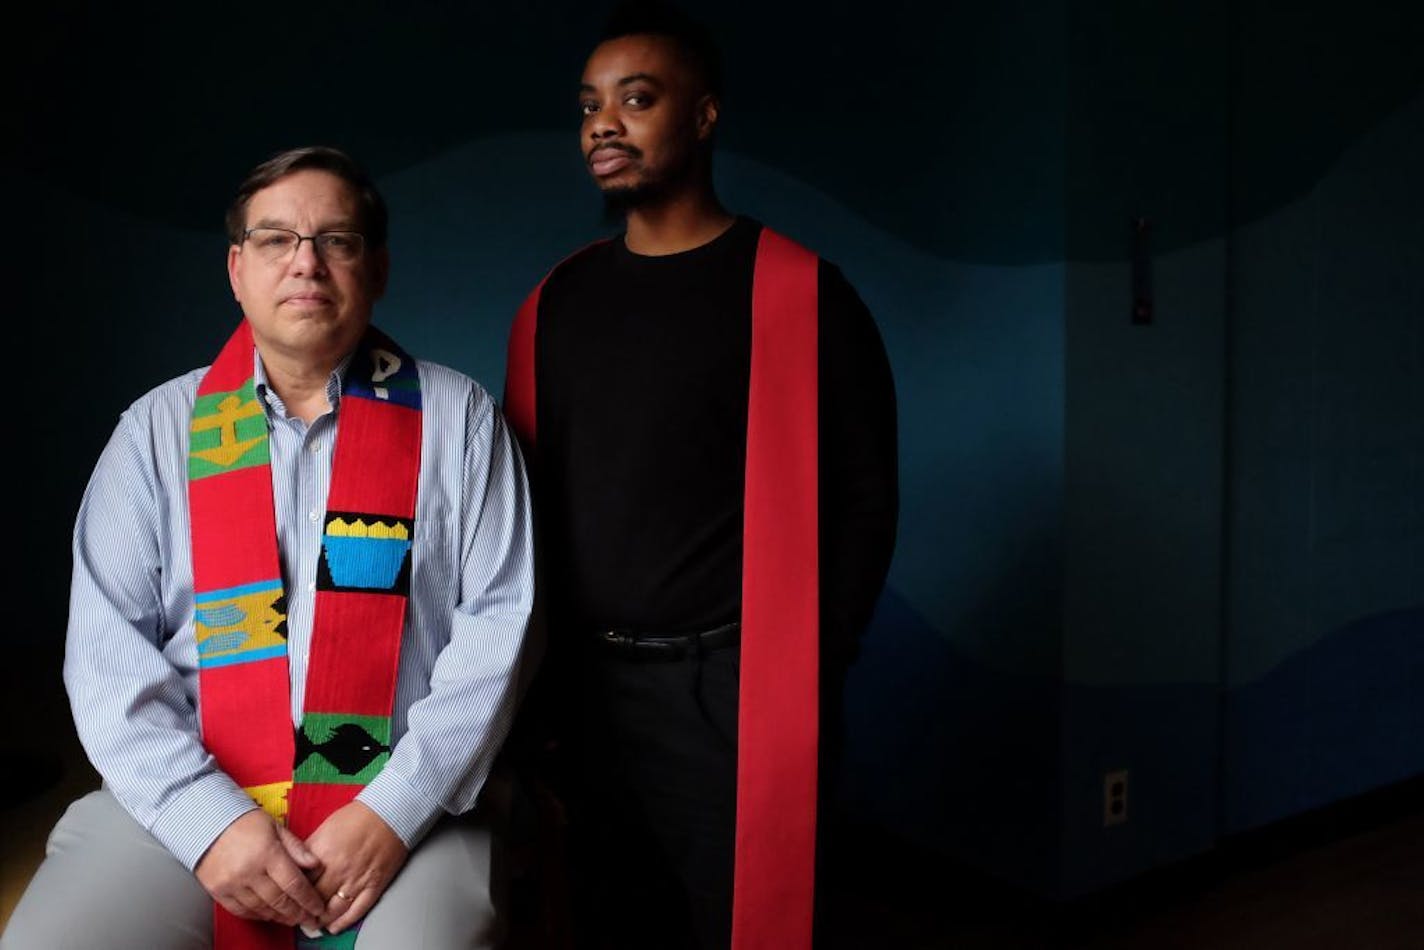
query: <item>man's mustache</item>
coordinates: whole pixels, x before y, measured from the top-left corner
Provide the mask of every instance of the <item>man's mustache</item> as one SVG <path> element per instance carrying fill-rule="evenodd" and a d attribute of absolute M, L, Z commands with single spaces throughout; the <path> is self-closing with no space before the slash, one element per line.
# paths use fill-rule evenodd
<path fill-rule="evenodd" d="M 586 159 L 591 162 L 595 153 L 604 153 L 615 150 L 623 152 L 631 158 L 637 159 L 642 157 L 642 151 L 634 146 L 622 143 L 605 143 L 594 147 L 587 154 Z"/>

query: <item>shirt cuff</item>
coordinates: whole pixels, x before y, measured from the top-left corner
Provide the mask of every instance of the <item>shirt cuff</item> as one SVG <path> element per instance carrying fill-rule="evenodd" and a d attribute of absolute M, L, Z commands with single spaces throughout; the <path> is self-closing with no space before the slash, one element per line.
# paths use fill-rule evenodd
<path fill-rule="evenodd" d="M 149 829 L 150 833 L 191 872 L 211 845 L 231 823 L 244 814 L 258 807 L 253 799 L 235 786 L 230 777 L 221 772 L 213 772 L 199 778 L 173 798 L 161 811 Z"/>
<path fill-rule="evenodd" d="M 378 815 L 403 842 L 408 850 L 413 850 L 445 811 L 442 805 L 429 799 L 393 769 L 385 768 L 355 797 Z"/>

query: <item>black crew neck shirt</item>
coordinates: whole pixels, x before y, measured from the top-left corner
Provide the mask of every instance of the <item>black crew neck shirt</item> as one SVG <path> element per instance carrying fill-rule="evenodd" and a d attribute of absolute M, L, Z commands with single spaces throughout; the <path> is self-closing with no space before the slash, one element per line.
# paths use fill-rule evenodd
<path fill-rule="evenodd" d="M 629 252 L 621 236 L 586 249 L 554 269 L 541 292 L 536 336 L 537 459 L 533 468 L 552 618 L 557 628 L 668 633 L 702 630 L 738 618 L 740 611 L 743 494 L 750 357 L 752 280 L 760 223 L 742 216 L 717 239 L 689 251 L 660 257 Z M 838 269 L 822 260 L 818 274 L 819 314 L 822 629 L 825 646 L 846 651 L 868 619 L 890 563 L 897 509 L 894 391 L 885 351 L 870 313 Z"/>

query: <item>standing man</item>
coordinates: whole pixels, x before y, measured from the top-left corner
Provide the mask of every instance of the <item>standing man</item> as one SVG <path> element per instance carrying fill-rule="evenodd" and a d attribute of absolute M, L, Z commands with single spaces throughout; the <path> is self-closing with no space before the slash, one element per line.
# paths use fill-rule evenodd
<path fill-rule="evenodd" d="M 561 704 L 570 759 L 569 801 L 576 925 L 583 943 L 593 947 L 807 948 L 811 943 L 817 799 L 834 770 L 842 677 L 888 572 L 898 512 L 894 391 L 885 352 L 870 313 L 837 268 L 751 219 L 727 212 L 713 191 L 710 157 L 721 106 L 716 52 L 702 31 L 670 8 L 646 4 L 619 10 L 587 62 L 579 91 L 582 152 L 609 206 L 625 215 L 626 231 L 574 255 L 554 269 L 521 309 L 512 332 L 505 409 L 530 455 L 547 565 L 551 654 L 540 694 Z"/>
<path fill-rule="evenodd" d="M 386 207 L 369 179 L 346 154 L 321 147 L 283 152 L 251 171 L 228 213 L 228 274 L 244 318 L 213 363 L 151 390 L 124 413 L 92 476 L 78 516 L 65 676 L 79 735 L 105 786 L 73 804 L 54 829 L 45 858 L 2 938 L 5 950 L 340 947 L 441 950 L 494 945 L 489 830 L 468 818 L 511 720 L 532 591 L 530 514 L 521 458 L 492 399 L 472 379 L 413 358 L 369 324 L 388 272 Z"/>

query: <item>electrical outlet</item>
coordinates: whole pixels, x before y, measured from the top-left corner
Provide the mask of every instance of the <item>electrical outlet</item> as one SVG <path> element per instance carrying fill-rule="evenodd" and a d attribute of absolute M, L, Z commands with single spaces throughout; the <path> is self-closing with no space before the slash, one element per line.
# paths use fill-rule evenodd
<path fill-rule="evenodd" d="M 1124 769 L 1105 773 L 1103 783 L 1103 825 L 1106 827 L 1126 823 L 1128 816 L 1128 771 Z"/>

